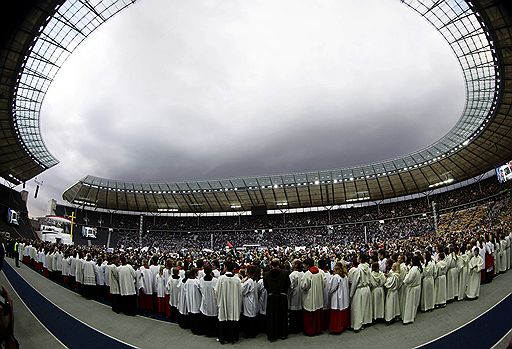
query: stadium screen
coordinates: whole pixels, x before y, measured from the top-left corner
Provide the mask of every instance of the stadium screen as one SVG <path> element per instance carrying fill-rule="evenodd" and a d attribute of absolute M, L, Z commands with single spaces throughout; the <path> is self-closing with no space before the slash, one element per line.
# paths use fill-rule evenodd
<path fill-rule="evenodd" d="M 503 183 L 509 180 L 512 180 L 512 161 L 509 161 L 509 162 L 497 168 L 496 167 L 496 172 L 499 182 Z"/>
<path fill-rule="evenodd" d="M 97 237 L 97 228 L 82 226 L 81 234 L 82 238 L 87 239 L 96 239 Z"/>
<path fill-rule="evenodd" d="M 18 220 L 19 216 L 18 212 L 10 208 L 8 208 L 7 215 L 7 221 L 9 224 L 18 225 L 20 225 L 19 224 Z"/>

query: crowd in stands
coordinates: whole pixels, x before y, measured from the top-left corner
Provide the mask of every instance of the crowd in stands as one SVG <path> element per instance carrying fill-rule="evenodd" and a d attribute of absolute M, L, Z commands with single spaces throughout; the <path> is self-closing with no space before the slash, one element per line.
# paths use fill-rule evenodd
<path fill-rule="evenodd" d="M 220 249 L 225 247 L 228 242 L 236 247 L 243 247 L 244 245 L 265 247 L 296 246 L 317 246 L 341 244 L 362 243 L 366 241 L 378 241 L 415 236 L 420 236 L 434 231 L 433 219 L 430 215 L 426 217 L 417 217 L 389 220 L 382 223 L 378 221 L 365 224 L 350 224 L 334 226 L 294 228 L 290 229 L 274 229 L 255 231 L 251 230 L 237 231 L 232 230 L 211 232 L 183 232 L 149 231 L 143 233 L 139 242 L 139 231 L 132 231 L 120 232 L 116 247 L 124 249 L 128 248 L 145 247 L 176 251 L 180 249 Z"/>
<path fill-rule="evenodd" d="M 369 206 L 306 212 L 291 213 L 284 211 L 280 214 L 271 214 L 260 216 L 243 215 L 227 216 L 165 216 L 156 214 L 144 216 L 144 231 L 200 232 L 205 231 L 220 231 L 231 230 L 235 231 L 254 230 L 265 230 L 285 228 L 324 227 L 328 225 L 349 224 L 368 222 L 426 214 L 432 215 L 432 202 L 435 202 L 439 214 L 443 214 L 447 210 L 481 200 L 480 204 L 484 205 L 486 200 L 503 190 L 508 188 L 507 184 L 500 184 L 494 176 L 461 188 L 416 199 Z M 104 228 L 110 227 L 122 231 L 134 231 L 139 229 L 140 217 L 136 215 L 103 212 L 57 205 L 56 214 L 60 216 L 69 216 L 75 210 L 76 224 Z"/>

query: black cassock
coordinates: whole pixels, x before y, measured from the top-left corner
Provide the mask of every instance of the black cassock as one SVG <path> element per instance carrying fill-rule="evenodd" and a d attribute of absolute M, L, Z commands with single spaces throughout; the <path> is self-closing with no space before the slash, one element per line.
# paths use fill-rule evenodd
<path fill-rule="evenodd" d="M 287 294 L 290 283 L 289 274 L 287 271 L 279 269 L 273 269 L 266 273 L 265 272 L 263 279 L 265 288 L 268 294 L 267 301 L 266 315 L 267 319 L 267 336 L 269 340 L 275 340 L 281 338 L 286 338 L 288 334 L 288 305 Z"/>

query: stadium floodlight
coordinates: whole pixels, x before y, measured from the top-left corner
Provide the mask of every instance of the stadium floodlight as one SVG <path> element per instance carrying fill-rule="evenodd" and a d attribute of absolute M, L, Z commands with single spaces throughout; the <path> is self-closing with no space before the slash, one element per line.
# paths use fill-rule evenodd
<path fill-rule="evenodd" d="M 73 203 L 85 206 L 90 206 L 95 207 L 96 205 L 96 203 L 91 202 L 83 200 L 73 200 Z"/>
<path fill-rule="evenodd" d="M 350 199 L 345 200 L 348 202 L 354 202 L 359 201 L 370 200 L 370 197 L 368 196 L 363 197 Z"/>
<path fill-rule="evenodd" d="M 452 183 L 454 180 L 455 179 L 451 178 L 440 182 L 429 185 L 429 188 L 437 187 L 443 185 Z"/>
<path fill-rule="evenodd" d="M 315 180 L 314 183 L 315 185 L 319 185 L 320 183 L 320 181 L 319 180 Z"/>
<path fill-rule="evenodd" d="M 276 202 L 276 205 L 279 206 L 286 206 L 289 204 L 286 202 Z"/>
<path fill-rule="evenodd" d="M 243 207 L 239 204 L 231 204 L 230 207 L 233 209 L 240 208 Z"/>

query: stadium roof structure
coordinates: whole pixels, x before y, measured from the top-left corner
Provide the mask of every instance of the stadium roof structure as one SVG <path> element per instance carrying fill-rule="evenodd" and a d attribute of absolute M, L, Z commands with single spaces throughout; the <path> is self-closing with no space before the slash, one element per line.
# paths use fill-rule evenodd
<path fill-rule="evenodd" d="M 399 0 L 433 25 L 446 40 L 458 60 L 464 76 L 466 89 L 466 101 L 463 113 L 454 127 L 436 142 L 424 148 L 397 158 L 355 167 L 301 173 L 215 180 L 172 183 L 133 183 L 88 176 L 80 180 L 63 193 L 63 198 L 71 203 L 115 210 L 146 212 L 187 212 L 246 211 L 259 206 L 275 209 L 338 205 L 403 196 L 422 192 L 441 186 L 475 177 L 512 158 L 512 13 L 510 0 Z M 39 110 L 45 94 L 52 80 L 65 60 L 90 33 L 112 16 L 134 2 L 126 0 L 74 0 L 62 1 L 40 0 L 37 6 L 28 10 L 24 20 L 14 29 L 11 41 L 0 51 L 0 91 L 9 91 L 0 95 L 0 130 L 5 138 L 0 143 L 0 176 L 20 182 L 27 180 L 58 163 L 44 146 L 39 127 Z"/>

